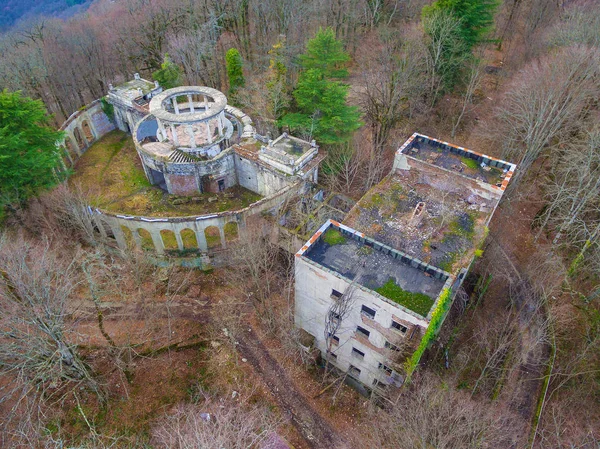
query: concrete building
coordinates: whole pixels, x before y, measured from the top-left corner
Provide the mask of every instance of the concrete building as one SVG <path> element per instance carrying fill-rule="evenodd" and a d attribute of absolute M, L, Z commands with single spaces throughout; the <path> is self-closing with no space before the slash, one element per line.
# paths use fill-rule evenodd
<path fill-rule="evenodd" d="M 516 168 L 513 164 L 416 133 L 397 151 L 391 173 L 359 200 L 345 217 L 342 224 L 329 219 L 296 254 L 295 323 L 308 334 L 325 359 L 363 389 L 381 391 L 403 382 L 403 363 L 415 350 L 429 325 L 440 300 L 456 293 L 474 259 L 482 249 L 487 233 L 487 226 Z"/>
<path fill-rule="evenodd" d="M 114 117 L 117 128 L 127 133 L 131 133 L 135 126 L 143 117 L 149 113 L 149 103 L 152 97 L 162 92 L 162 88 L 157 82 L 153 82 L 143 79 L 136 72 L 134 79 L 115 87 L 110 83 L 107 98 L 108 103 L 112 104 L 114 108 Z"/>
<path fill-rule="evenodd" d="M 367 387 L 383 389 L 390 384 L 399 385 L 402 381 L 402 375 L 397 363 L 396 354 L 414 346 L 429 324 L 431 314 L 445 289 L 450 288 L 454 280 L 450 274 L 371 239 L 357 231 L 329 219 L 315 235 L 296 255 L 295 271 L 296 289 L 295 323 L 314 338 L 315 345 L 330 363 Z M 412 307 L 393 300 L 375 291 L 388 282 L 392 282 L 421 302 Z M 327 243 L 327 235 L 338 232 L 339 236 L 334 244 Z M 347 306 L 340 304 L 346 300 Z"/>
<path fill-rule="evenodd" d="M 263 196 L 269 196 L 302 179 L 316 182 L 318 165 L 313 162 L 319 150 L 315 142 L 310 143 L 284 134 L 274 141 L 270 141 L 254 132 L 251 119 L 240 110 L 228 105 L 226 97 L 216 89 L 194 86 L 184 86 L 167 90 L 154 96 L 150 101 L 149 114 L 136 124 L 133 131 L 134 142 L 149 181 L 172 194 L 181 195 L 192 195 L 204 192 L 220 192 L 238 184 Z"/>

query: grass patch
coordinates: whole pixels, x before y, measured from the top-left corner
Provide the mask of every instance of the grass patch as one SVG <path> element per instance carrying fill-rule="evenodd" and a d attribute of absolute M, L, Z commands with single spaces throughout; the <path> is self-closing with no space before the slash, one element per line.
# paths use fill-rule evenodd
<path fill-rule="evenodd" d="M 475 228 L 475 214 L 471 213 L 460 213 L 449 225 L 449 233 L 446 234 L 445 238 L 448 238 L 452 236 L 458 236 L 466 238 L 468 240 L 472 240 L 474 236 Z"/>
<path fill-rule="evenodd" d="M 343 236 L 339 230 L 330 227 L 325 233 L 322 238 L 324 242 L 331 246 L 345 243 L 347 239 Z"/>
<path fill-rule="evenodd" d="M 458 257 L 458 253 L 454 252 L 449 252 L 444 255 L 444 257 L 442 260 L 439 264 L 439 268 L 447 272 L 452 272 L 453 265 L 454 265 Z"/>
<path fill-rule="evenodd" d="M 134 215 L 165 216 L 188 216 L 201 215 L 225 211 L 242 209 L 260 200 L 261 196 L 239 186 L 233 187 L 221 193 L 199 193 L 194 196 L 194 201 L 186 201 L 182 204 L 173 204 L 173 199 L 180 198 L 165 192 L 156 186 L 152 186 L 147 179 L 133 143 L 131 136 L 120 131 L 114 131 L 107 134 L 93 144 L 77 162 L 76 169 L 69 182 L 81 186 L 82 190 L 94 205 L 108 211 Z"/>
<path fill-rule="evenodd" d="M 422 293 L 416 293 L 407 291 L 403 289 L 391 278 L 381 287 L 375 289 L 376 292 L 385 297 L 417 313 L 422 316 L 426 317 L 434 302 L 434 300 L 428 296 Z"/>
<path fill-rule="evenodd" d="M 212 226 L 205 229 L 205 236 L 208 248 L 215 248 L 221 246 L 221 239 L 219 229 L 216 227 Z"/>
<path fill-rule="evenodd" d="M 468 167 L 470 169 L 476 170 L 479 169 L 479 164 L 476 160 L 469 158 L 465 157 L 461 157 L 461 159 L 462 163 Z"/>

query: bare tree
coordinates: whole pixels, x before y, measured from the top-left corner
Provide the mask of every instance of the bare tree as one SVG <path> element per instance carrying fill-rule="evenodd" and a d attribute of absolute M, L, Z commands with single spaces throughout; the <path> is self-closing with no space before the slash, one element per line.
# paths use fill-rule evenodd
<path fill-rule="evenodd" d="M 15 394 L 21 397 L 30 395 L 36 397 L 65 396 L 76 384 L 85 385 L 97 391 L 98 387 L 76 347 L 76 337 L 69 323 L 68 300 L 79 282 L 74 261 L 66 262 L 61 260 L 46 242 L 34 244 L 18 236 L 10 239 L 5 235 L 0 238 L 0 293 L 3 299 L 0 303 L 0 371 L 15 381 L 2 389 L 3 400 Z"/>
<path fill-rule="evenodd" d="M 519 169 L 511 182 L 513 186 L 519 181 L 537 159 L 543 150 L 575 130 L 600 90 L 597 80 L 600 70 L 600 54 L 598 50 L 581 47 L 573 47 L 559 50 L 555 53 L 529 65 L 515 80 L 506 95 L 496 117 L 499 126 L 496 127 L 497 139 L 502 142 L 505 157 L 517 163 Z"/>
<path fill-rule="evenodd" d="M 361 73 L 361 85 L 358 89 L 360 105 L 365 115 L 365 119 L 372 132 L 372 142 L 378 155 L 382 153 L 392 130 L 404 119 L 408 118 L 416 111 L 423 108 L 425 89 L 424 79 L 427 75 L 426 58 L 427 51 L 420 38 L 415 39 L 414 30 L 409 30 L 407 39 L 403 39 L 390 31 L 384 33 L 381 43 L 376 43 L 369 46 L 361 64 L 365 68 Z"/>
<path fill-rule="evenodd" d="M 484 72 L 484 68 L 483 61 L 479 59 L 470 62 L 469 67 L 468 66 L 465 87 L 462 96 L 462 106 L 459 114 L 452 126 L 451 136 L 454 138 L 462 120 L 469 107 L 473 102 L 473 98 L 475 93 L 480 87 Z"/>
<path fill-rule="evenodd" d="M 369 436 L 371 441 L 370 447 L 395 448 L 400 441 L 412 448 L 420 448 L 471 449 L 509 447 L 514 438 L 514 418 L 504 410 L 500 410 L 491 404 L 473 401 L 467 394 L 444 383 L 433 375 L 429 375 L 404 388 L 396 405 L 385 411 L 378 408 L 372 408 L 370 422 L 372 429 Z"/>
<path fill-rule="evenodd" d="M 174 449 L 215 448 L 245 449 L 258 447 L 268 449 L 277 447 L 277 436 L 276 432 L 278 421 L 271 415 L 266 407 L 243 400 L 236 402 L 207 397 L 204 402 L 193 405 L 180 405 L 175 410 L 159 420 L 152 431 L 152 440 L 154 444 Z"/>
<path fill-rule="evenodd" d="M 553 241 L 556 245 L 564 235 L 568 244 L 578 249 L 580 253 L 575 257 L 582 259 L 588 250 L 594 251 L 597 247 L 600 240 L 600 199 L 600 129 L 595 128 L 582 137 L 565 143 L 557 155 L 551 172 L 544 182 L 547 201 L 547 205 L 540 217 L 540 228 L 537 237 L 550 227 L 556 232 Z"/>

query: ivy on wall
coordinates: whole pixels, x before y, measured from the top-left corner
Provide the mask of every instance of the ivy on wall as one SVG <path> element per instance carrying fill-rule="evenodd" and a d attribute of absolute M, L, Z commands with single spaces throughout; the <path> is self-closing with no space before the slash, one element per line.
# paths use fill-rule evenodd
<path fill-rule="evenodd" d="M 436 337 L 440 329 L 444 319 L 451 305 L 451 294 L 452 292 L 450 288 L 445 288 L 442 293 L 438 302 L 438 304 L 432 314 L 432 317 L 428 327 L 416 350 L 412 355 L 405 363 L 405 368 L 407 377 L 407 381 L 409 381 L 412 374 L 416 368 L 423 354 L 429 345 Z"/>

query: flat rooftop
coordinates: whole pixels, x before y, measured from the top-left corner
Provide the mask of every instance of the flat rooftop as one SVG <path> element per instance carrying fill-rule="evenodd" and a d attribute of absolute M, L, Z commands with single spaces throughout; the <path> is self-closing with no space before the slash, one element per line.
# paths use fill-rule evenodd
<path fill-rule="evenodd" d="M 448 273 L 408 256 L 381 243 L 368 238 L 361 233 L 331 220 L 328 220 L 298 254 L 325 268 L 376 293 L 421 317 L 427 316 L 449 277 Z"/>
<path fill-rule="evenodd" d="M 504 189 L 515 169 L 515 165 L 508 162 L 421 134 L 414 133 L 399 150 L 398 152 L 433 165 L 461 175 L 473 179 Z"/>
<path fill-rule="evenodd" d="M 117 86 L 116 85 L 114 89 L 111 93 L 115 94 L 117 96 L 125 98 L 132 101 L 139 97 L 138 88 L 142 90 L 142 95 L 145 95 L 151 92 L 155 87 L 154 83 L 143 79 L 134 79 Z"/>
<path fill-rule="evenodd" d="M 300 139 L 284 134 L 283 134 L 272 143 L 270 147 L 275 150 L 283 153 L 296 159 L 300 157 L 308 151 L 313 148 L 310 143 Z"/>
<path fill-rule="evenodd" d="M 344 224 L 362 230 L 370 237 L 448 272 L 454 272 L 458 267 L 466 265 L 471 258 L 478 243 L 485 238 L 485 227 L 489 216 L 495 205 L 478 197 L 467 190 L 461 191 L 443 191 L 423 181 L 414 169 L 406 174 L 391 175 L 373 188 L 361 199 L 345 218 Z"/>
<path fill-rule="evenodd" d="M 158 186 L 149 185 L 131 136 L 123 132 L 115 130 L 105 135 L 93 144 L 78 160 L 75 166 L 75 171 L 69 180 L 71 185 L 79 185 L 90 203 L 108 212 L 148 217 L 199 216 L 233 210 L 240 210 L 260 200 L 263 197 L 240 186 L 236 186 L 219 193 L 199 193 L 191 197 L 180 197 L 169 194 Z"/>
<path fill-rule="evenodd" d="M 401 164 L 377 185 L 364 195 L 344 219 L 343 223 L 348 226 L 363 231 L 367 236 L 450 273 L 455 273 L 460 269 L 468 266 L 487 235 L 487 225 L 515 168 L 513 164 L 495 159 L 418 134 L 414 134 L 397 152 L 396 159 L 404 158 Z M 480 166 L 485 156 L 485 166 L 497 165 L 488 170 Z M 466 164 L 463 158 L 474 161 Z M 496 178 L 503 180 L 496 183 Z"/>

